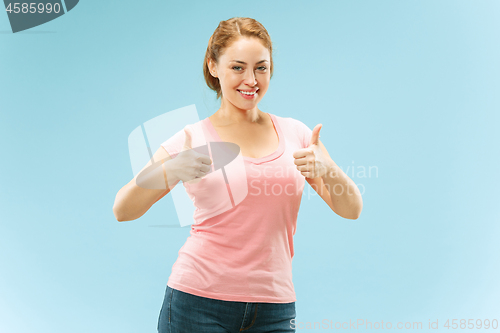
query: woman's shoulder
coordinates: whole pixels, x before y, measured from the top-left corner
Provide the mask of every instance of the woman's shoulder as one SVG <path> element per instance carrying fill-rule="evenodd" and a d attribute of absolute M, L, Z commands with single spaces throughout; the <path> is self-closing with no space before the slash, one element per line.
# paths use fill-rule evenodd
<path fill-rule="evenodd" d="M 305 124 L 300 120 L 296 119 L 292 117 L 287 117 L 274 115 L 278 122 L 281 129 L 282 129 L 286 136 L 297 139 L 301 148 L 306 148 L 310 139 L 312 134 L 312 130 Z"/>
<path fill-rule="evenodd" d="M 288 127 L 289 128 L 293 128 L 297 130 L 303 130 L 309 127 L 299 120 L 292 117 L 279 116 L 274 114 L 272 114 L 278 121 L 279 123 L 284 125 Z"/>

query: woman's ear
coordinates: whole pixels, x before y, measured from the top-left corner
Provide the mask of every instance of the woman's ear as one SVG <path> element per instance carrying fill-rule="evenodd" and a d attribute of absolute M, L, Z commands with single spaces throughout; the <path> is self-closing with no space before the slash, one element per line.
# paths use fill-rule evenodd
<path fill-rule="evenodd" d="M 208 64 L 208 67 L 210 72 L 213 77 L 217 77 L 217 73 L 215 63 L 210 59 L 207 60 Z"/>

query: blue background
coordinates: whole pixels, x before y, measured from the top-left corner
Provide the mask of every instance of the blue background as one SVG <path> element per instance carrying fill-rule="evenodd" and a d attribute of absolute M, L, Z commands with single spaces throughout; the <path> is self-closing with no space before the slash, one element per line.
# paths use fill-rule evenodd
<path fill-rule="evenodd" d="M 259 107 L 265 112 L 301 120 L 311 128 L 322 122 L 321 139 L 333 159 L 363 190 L 364 211 L 358 220 L 347 220 L 335 215 L 307 184 L 304 191 L 295 240 L 293 274 L 298 322 L 347 322 L 361 319 L 376 322 L 423 322 L 439 320 L 440 332 L 447 319 L 500 319 L 499 220 L 499 185 L 500 61 L 500 1 L 470 1 L 269 1 L 235 2 L 153 1 L 147 2 L 125 1 L 81 1 L 71 12 L 41 26 L 13 35 L 5 12 L 0 15 L 0 132 L 2 161 L 0 165 L 0 331 L 12 333 L 95 332 L 154 332 L 171 268 L 189 233 L 189 228 L 162 228 L 157 225 L 176 223 L 172 198 L 166 196 L 137 221 L 117 222 L 111 210 L 118 190 L 133 178 L 127 140 L 131 131 L 145 121 L 180 107 L 195 104 L 201 119 L 215 113 L 220 103 L 203 82 L 202 64 L 208 40 L 220 21 L 239 15 L 255 18 L 266 27 L 274 43 L 275 74 Z"/>

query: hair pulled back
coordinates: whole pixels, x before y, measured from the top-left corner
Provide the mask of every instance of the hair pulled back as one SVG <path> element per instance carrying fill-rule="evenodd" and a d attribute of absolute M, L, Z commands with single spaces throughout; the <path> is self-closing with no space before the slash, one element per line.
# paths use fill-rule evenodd
<path fill-rule="evenodd" d="M 269 51 L 270 55 L 270 77 L 272 77 L 273 73 L 272 44 L 271 39 L 267 31 L 262 24 L 254 19 L 246 17 L 235 17 L 224 21 L 221 21 L 210 38 L 204 59 L 203 68 L 204 77 L 208 87 L 217 93 L 217 99 L 221 97 L 222 93 L 219 79 L 212 76 L 208 66 L 208 59 L 216 63 L 218 63 L 220 57 L 226 48 L 230 47 L 235 41 L 242 37 L 253 37 L 258 38 Z"/>

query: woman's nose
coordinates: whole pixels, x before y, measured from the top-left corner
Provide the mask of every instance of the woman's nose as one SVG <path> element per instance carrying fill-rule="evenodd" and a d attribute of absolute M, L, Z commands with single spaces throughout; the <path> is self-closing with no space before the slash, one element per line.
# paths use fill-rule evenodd
<path fill-rule="evenodd" d="M 247 71 L 246 77 L 245 78 L 244 83 L 251 86 L 256 85 L 257 81 L 256 83 L 255 75 L 253 71 Z"/>

